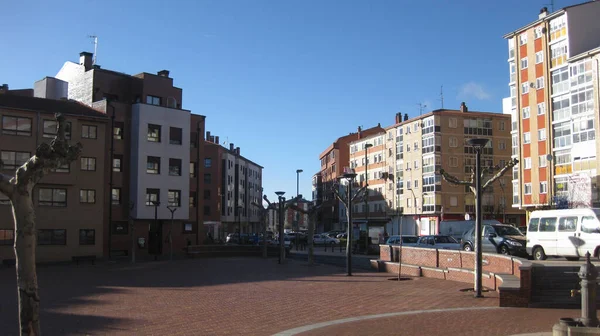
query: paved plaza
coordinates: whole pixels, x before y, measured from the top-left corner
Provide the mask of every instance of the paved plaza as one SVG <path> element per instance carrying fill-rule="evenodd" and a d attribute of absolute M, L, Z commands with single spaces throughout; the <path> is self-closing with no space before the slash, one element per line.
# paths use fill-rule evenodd
<path fill-rule="evenodd" d="M 510 335 L 522 333 L 548 332 L 560 317 L 578 317 L 578 310 L 497 308 L 497 293 L 489 291 L 483 299 L 474 299 L 471 293 L 461 291 L 467 284 L 441 280 L 422 278 L 399 282 L 390 280 L 391 274 L 358 271 L 350 278 L 342 267 L 325 265 L 309 266 L 302 260 L 289 260 L 285 265 L 278 265 L 276 259 L 244 258 L 215 258 L 149 262 L 132 265 L 126 263 L 87 265 L 47 265 L 38 268 L 42 309 L 42 328 L 45 335 L 323 335 Z M 0 335 L 17 335 L 17 301 L 14 269 L 2 268 L 0 274 Z"/>

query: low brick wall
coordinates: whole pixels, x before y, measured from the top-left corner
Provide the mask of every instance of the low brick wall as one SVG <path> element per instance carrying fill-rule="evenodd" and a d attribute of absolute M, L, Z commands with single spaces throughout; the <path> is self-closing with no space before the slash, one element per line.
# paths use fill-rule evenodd
<path fill-rule="evenodd" d="M 262 256 L 263 246 L 249 245 L 191 245 L 191 246 L 184 248 L 184 253 L 187 253 L 188 249 L 192 252 L 187 255 L 194 257 L 220 257 L 243 256 Z M 268 246 L 267 251 L 268 256 L 279 256 L 279 246 Z M 286 248 L 286 256 L 289 256 L 289 248 Z"/>
<path fill-rule="evenodd" d="M 531 262 L 517 257 L 483 253 L 482 283 L 484 287 L 499 292 L 499 306 L 506 307 L 526 307 L 529 303 L 531 296 Z M 443 250 L 423 248 L 407 247 L 402 246 L 402 274 L 410 276 L 421 276 L 470 283 L 474 283 L 475 253 L 456 250 Z M 380 259 L 372 261 L 372 266 L 381 271 L 398 274 L 398 261 L 400 253 L 400 246 L 380 245 Z"/>

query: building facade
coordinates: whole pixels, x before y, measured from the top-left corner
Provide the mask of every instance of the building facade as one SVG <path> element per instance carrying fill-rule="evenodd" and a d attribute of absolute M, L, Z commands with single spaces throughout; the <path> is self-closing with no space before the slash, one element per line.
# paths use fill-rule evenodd
<path fill-rule="evenodd" d="M 543 208 L 585 207 L 599 206 L 598 187 L 598 140 L 596 135 L 598 127 L 598 61 L 593 50 L 600 45 L 600 22 L 596 19 L 600 13 L 600 2 L 587 2 L 549 13 L 546 8 L 542 9 L 537 20 L 504 36 L 508 41 L 509 52 L 508 56 L 509 70 L 510 112 L 512 116 L 512 155 L 521 162 L 513 173 L 512 187 L 513 191 L 512 206 L 530 211 Z"/>
<path fill-rule="evenodd" d="M 79 159 L 44 176 L 35 187 L 32 197 L 34 206 L 38 233 L 36 251 L 37 262 L 47 262 L 69 260 L 74 256 L 91 255 L 102 257 L 105 227 L 104 197 L 107 187 L 104 181 L 106 162 L 104 154 L 106 150 L 106 135 L 109 129 L 109 120 L 105 114 L 82 104 L 71 101 L 46 99 L 13 95 L 9 92 L 0 95 L 0 115 L 2 123 L 0 134 L 0 153 L 3 164 L 2 173 L 11 175 L 34 154 L 37 147 L 42 143 L 48 143 L 56 137 L 57 125 L 53 113 L 60 112 L 65 115 L 67 123 L 66 135 L 72 144 L 80 142 L 83 148 Z M 14 222 L 10 202 L 5 195 L 0 194 L 0 260 L 14 259 Z"/>

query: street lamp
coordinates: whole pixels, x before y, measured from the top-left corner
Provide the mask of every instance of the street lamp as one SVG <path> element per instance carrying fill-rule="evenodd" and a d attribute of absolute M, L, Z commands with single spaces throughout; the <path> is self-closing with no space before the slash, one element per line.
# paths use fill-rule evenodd
<path fill-rule="evenodd" d="M 298 249 L 298 242 L 299 236 L 298 238 L 299 228 L 299 223 L 300 215 L 297 211 L 296 214 L 296 226 L 295 243 L 295 247 L 297 251 Z M 299 174 L 303 172 L 303 170 L 302 169 L 298 169 L 296 170 L 297 178 L 297 193 L 296 197 L 299 198 Z"/>
<path fill-rule="evenodd" d="M 158 220 L 158 208 L 160 205 L 160 201 L 151 201 L 155 208 L 155 229 L 153 235 L 155 235 L 154 244 L 155 242 L 154 251 L 154 259 L 156 262 L 159 248 L 159 246 L 161 242 L 158 236 L 159 225 Z"/>
<path fill-rule="evenodd" d="M 178 207 L 168 205 L 167 208 L 170 212 L 171 214 L 171 218 L 169 234 L 170 255 L 170 259 L 172 262 L 173 252 L 173 248 L 172 233 L 174 217 L 174 214 Z"/>
<path fill-rule="evenodd" d="M 283 195 L 286 193 L 283 191 L 278 191 L 274 193 L 278 196 L 279 205 L 278 203 L 279 209 L 279 239 L 280 251 L 278 264 L 282 264 L 284 257 L 283 257 L 285 252 L 284 241 L 283 225 L 284 219 L 284 208 L 285 198 Z"/>
<path fill-rule="evenodd" d="M 366 210 L 365 217 L 365 254 L 368 254 L 369 242 L 369 213 L 368 196 L 369 198 L 368 179 L 368 164 L 369 166 L 368 157 L 368 149 L 374 146 L 370 143 L 366 143 L 364 147 L 365 163 L 365 202 L 365 212 Z"/>
<path fill-rule="evenodd" d="M 481 237 L 482 233 L 481 192 L 482 191 L 481 184 L 481 153 L 483 149 L 489 141 L 489 139 L 477 138 L 467 139 L 467 144 L 473 147 L 476 155 L 475 180 L 476 197 L 475 198 L 476 207 L 475 238 L 475 251 L 476 255 L 475 272 L 475 298 L 483 297 L 482 292 L 482 246 Z"/>
<path fill-rule="evenodd" d="M 237 206 L 238 214 L 238 244 L 240 245 L 242 244 L 241 229 L 241 216 L 242 206 L 240 205 Z"/>

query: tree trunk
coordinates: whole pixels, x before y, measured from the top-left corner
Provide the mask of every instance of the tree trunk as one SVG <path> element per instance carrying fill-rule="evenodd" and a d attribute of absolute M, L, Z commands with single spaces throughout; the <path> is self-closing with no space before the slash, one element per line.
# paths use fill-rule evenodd
<path fill-rule="evenodd" d="M 313 266 L 314 262 L 314 244 L 313 240 L 314 236 L 314 227 L 316 214 L 311 214 L 310 216 L 309 214 L 308 229 L 308 264 Z"/>
<path fill-rule="evenodd" d="M 31 194 L 33 187 L 32 182 L 30 185 L 17 188 L 12 199 L 13 205 L 13 215 L 15 223 L 15 246 L 17 282 L 20 317 L 19 315 L 20 331 L 20 335 L 40 335 L 40 326 L 39 313 L 40 299 L 38 293 L 38 285 L 36 269 L 36 245 L 37 241 L 35 223 L 35 214 Z"/>

